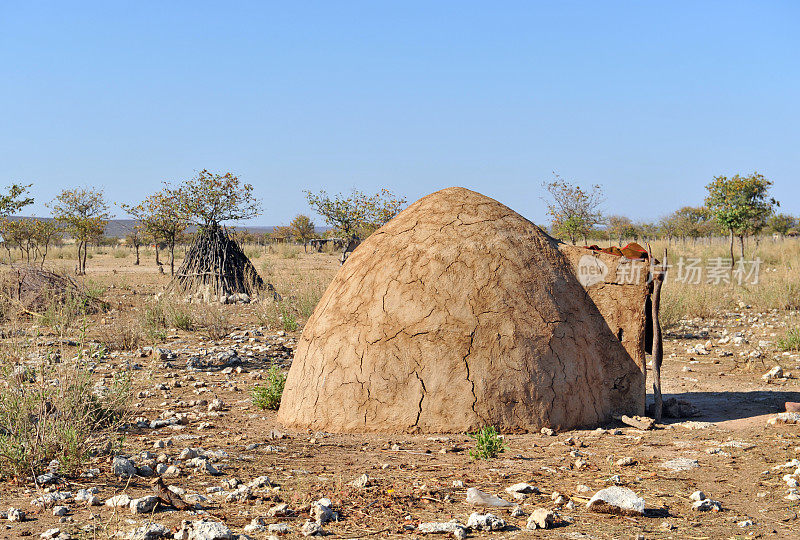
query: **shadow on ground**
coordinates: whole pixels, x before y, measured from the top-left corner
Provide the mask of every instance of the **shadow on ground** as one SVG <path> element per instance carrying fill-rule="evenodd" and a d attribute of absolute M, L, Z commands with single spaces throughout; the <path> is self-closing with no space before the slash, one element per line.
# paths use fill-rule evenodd
<path fill-rule="evenodd" d="M 699 415 L 689 419 L 664 419 L 668 422 L 691 420 L 710 422 L 721 422 L 745 419 L 784 412 L 784 404 L 788 401 L 800 402 L 800 392 L 774 391 L 752 391 L 748 392 L 692 392 L 668 394 L 664 394 L 664 400 L 675 398 L 689 402 L 699 410 Z M 653 401 L 652 394 L 648 394 L 647 399 L 648 407 Z"/>

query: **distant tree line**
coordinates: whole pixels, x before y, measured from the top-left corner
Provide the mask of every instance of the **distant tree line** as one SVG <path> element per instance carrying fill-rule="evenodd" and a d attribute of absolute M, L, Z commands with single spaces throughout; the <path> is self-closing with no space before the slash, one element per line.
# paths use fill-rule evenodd
<path fill-rule="evenodd" d="M 635 221 L 623 215 L 604 215 L 601 210 L 604 199 L 601 187 L 596 185 L 585 189 L 556 175 L 552 181 L 542 184 L 549 196 L 546 200 L 550 222 L 549 232 L 554 236 L 571 243 L 597 241 L 621 244 L 626 240 L 649 241 L 659 239 L 685 242 L 724 236 L 729 236 L 732 264 L 734 257 L 734 240 L 738 239 L 740 257 L 744 257 L 744 242 L 746 237 L 756 237 L 768 233 L 782 237 L 800 235 L 800 224 L 798 218 L 777 211 L 780 205 L 770 194 L 772 183 L 758 172 L 745 176 L 717 176 L 706 186 L 707 195 L 702 206 L 686 206 L 656 220 Z"/>

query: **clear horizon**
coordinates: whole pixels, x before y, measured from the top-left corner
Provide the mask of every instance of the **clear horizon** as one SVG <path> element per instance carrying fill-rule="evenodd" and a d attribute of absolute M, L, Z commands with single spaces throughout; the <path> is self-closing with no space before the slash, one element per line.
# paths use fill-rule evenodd
<path fill-rule="evenodd" d="M 789 2 L 676 2 L 665 5 L 628 2 L 506 3 L 499 9 L 472 2 L 305 4 L 245 2 L 223 8 L 204 2 L 76 3 L 9 3 L 0 8 L 0 55 L 5 128 L 0 135 L 0 186 L 31 182 L 36 204 L 22 213 L 47 217 L 46 203 L 65 187 L 101 187 L 110 202 L 136 203 L 166 182 L 190 178 L 197 170 L 230 171 L 254 186 L 265 212 L 247 226 L 285 225 L 297 213 L 311 214 L 318 226 L 325 223 L 309 209 L 301 190 L 345 192 L 355 188 L 371 193 L 385 187 L 413 201 L 438 189 L 457 184 L 493 197 L 538 224 L 547 224 L 541 184 L 555 172 L 579 185 L 601 184 L 606 196 L 605 212 L 652 222 L 684 205 L 700 205 L 712 176 L 759 172 L 771 180 L 782 212 L 800 216 L 800 104 L 800 74 L 797 67 L 799 5 Z M 128 217 L 115 205 L 116 218 Z"/>

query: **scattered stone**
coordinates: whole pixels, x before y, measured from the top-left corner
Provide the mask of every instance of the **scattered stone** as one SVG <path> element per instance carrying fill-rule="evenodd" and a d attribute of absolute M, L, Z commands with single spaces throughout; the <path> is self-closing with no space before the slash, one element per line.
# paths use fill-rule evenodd
<path fill-rule="evenodd" d="M 556 520 L 556 514 L 548 509 L 542 508 L 536 508 L 528 519 L 526 527 L 528 530 L 543 529 L 548 529 L 552 528 Z"/>
<path fill-rule="evenodd" d="M 329 507 L 330 501 L 326 499 L 321 499 L 321 500 L 311 504 L 311 515 L 319 525 L 323 525 L 327 522 L 339 518 Z"/>
<path fill-rule="evenodd" d="M 357 488 L 367 488 L 370 484 L 370 479 L 367 474 L 363 474 L 351 482 L 350 481 L 350 485 Z"/>
<path fill-rule="evenodd" d="M 70 513 L 69 507 L 60 505 L 53 507 L 52 511 L 52 515 L 62 517 L 60 516 L 65 516 Z"/>
<path fill-rule="evenodd" d="M 506 526 L 506 522 L 502 519 L 497 517 L 490 513 L 485 514 L 473 513 L 468 517 L 467 527 L 474 530 L 485 531 L 495 531 L 504 529 Z"/>
<path fill-rule="evenodd" d="M 266 532 L 267 528 L 263 518 L 258 517 L 251 520 L 250 524 L 246 525 L 243 529 L 245 533 L 257 533 Z"/>
<path fill-rule="evenodd" d="M 126 494 L 120 494 L 111 497 L 105 501 L 105 506 L 112 507 L 112 508 L 130 506 L 131 498 Z"/>
<path fill-rule="evenodd" d="M 770 370 L 761 377 L 763 381 L 770 381 L 776 379 L 783 378 L 784 377 L 782 366 L 776 365 Z"/>
<path fill-rule="evenodd" d="M 129 506 L 131 513 L 136 514 L 146 514 L 152 512 L 155 508 L 159 501 L 158 497 L 153 495 L 149 495 L 144 497 L 130 501 Z"/>
<path fill-rule="evenodd" d="M 113 461 L 112 466 L 112 473 L 116 476 L 123 478 L 129 478 L 136 475 L 136 468 L 133 462 L 128 458 L 121 456 L 116 456 Z"/>
<path fill-rule="evenodd" d="M 301 529 L 301 534 L 304 536 L 317 536 L 324 535 L 325 533 L 322 527 L 316 522 L 311 520 L 307 520 L 303 525 Z"/>
<path fill-rule="evenodd" d="M 695 501 L 701 501 L 706 499 L 707 498 L 703 491 L 694 491 L 690 496 L 690 500 Z"/>
<path fill-rule="evenodd" d="M 540 433 L 547 436 L 554 436 L 556 432 L 552 429 L 547 427 L 543 427 L 542 429 L 541 427 Z"/>
<path fill-rule="evenodd" d="M 692 510 L 697 511 L 709 511 L 718 512 L 722 510 L 722 506 L 720 502 L 705 498 L 707 499 L 702 500 L 694 502 L 692 505 Z"/>
<path fill-rule="evenodd" d="M 675 471 L 684 471 L 699 467 L 699 464 L 697 460 L 688 458 L 680 457 L 662 463 L 662 467 Z"/>
<path fill-rule="evenodd" d="M 420 523 L 417 528 L 417 532 L 424 534 L 451 534 L 457 539 L 466 538 L 467 530 L 465 526 L 455 521 L 451 522 L 432 522 Z"/>
<path fill-rule="evenodd" d="M 508 487 L 505 491 L 510 494 L 531 494 L 540 493 L 538 488 L 527 483 L 518 483 Z"/>
<path fill-rule="evenodd" d="M 9 522 L 21 522 L 25 520 L 25 512 L 19 509 L 12 507 L 8 509 L 6 517 Z"/>
<path fill-rule="evenodd" d="M 500 507 L 509 507 L 514 506 L 513 504 L 500 498 L 481 491 L 476 488 L 468 488 L 467 491 L 466 502 L 473 505 Z"/>
<path fill-rule="evenodd" d="M 783 424 L 796 424 L 800 423 L 800 413 L 796 412 L 783 412 L 785 413 L 780 413 L 776 416 L 767 420 L 767 425 L 773 426 Z"/>
<path fill-rule="evenodd" d="M 171 536 L 170 529 L 158 523 L 148 523 L 129 532 L 127 536 L 127 540 L 154 540 Z"/>
<path fill-rule="evenodd" d="M 181 530 L 174 536 L 178 540 L 231 540 L 233 535 L 230 529 L 224 523 L 218 522 L 195 521 L 191 522 L 185 522 Z"/>
<path fill-rule="evenodd" d="M 630 489 L 617 486 L 612 486 L 597 492 L 590 500 L 587 504 L 588 509 L 594 512 L 629 515 L 643 515 L 645 508 L 645 500 L 639 497 Z"/>
<path fill-rule="evenodd" d="M 512 518 L 513 517 L 518 518 L 525 515 L 525 513 L 521 506 L 517 505 L 511 510 L 510 514 Z"/>
<path fill-rule="evenodd" d="M 292 512 L 289 508 L 288 504 L 282 503 L 277 505 L 270 508 L 266 514 L 270 517 L 284 517 L 291 516 Z"/>
<path fill-rule="evenodd" d="M 652 428 L 655 422 L 655 420 L 651 418 L 639 416 L 635 416 L 631 417 L 624 414 L 620 419 L 625 424 L 641 430 L 648 430 Z"/>
<path fill-rule="evenodd" d="M 638 462 L 637 461 L 630 457 L 624 457 L 616 461 L 616 465 L 621 466 L 630 466 L 634 465 Z"/>
<path fill-rule="evenodd" d="M 37 484 L 42 485 L 53 484 L 58 482 L 59 478 L 58 474 L 51 472 L 50 472 L 37 476 L 36 479 Z"/>
<path fill-rule="evenodd" d="M 286 535 L 291 533 L 292 529 L 287 524 L 283 523 L 276 523 L 268 525 L 268 531 L 270 534 L 281 535 Z"/>

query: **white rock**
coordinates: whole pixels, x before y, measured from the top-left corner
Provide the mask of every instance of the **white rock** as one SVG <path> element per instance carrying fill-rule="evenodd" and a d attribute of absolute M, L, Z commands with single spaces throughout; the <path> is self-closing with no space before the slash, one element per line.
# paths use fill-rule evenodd
<path fill-rule="evenodd" d="M 149 495 L 138 499 L 131 500 L 129 507 L 132 514 L 146 514 L 152 512 L 155 508 L 159 500 L 158 496 Z"/>
<path fill-rule="evenodd" d="M 230 540 L 233 535 L 230 529 L 224 523 L 218 522 L 214 522 L 194 521 L 189 524 L 186 540 Z"/>
<path fill-rule="evenodd" d="M 777 365 L 770 370 L 761 377 L 763 381 L 769 381 L 774 379 L 783 378 L 783 370 L 781 366 Z"/>
<path fill-rule="evenodd" d="M 112 507 L 112 508 L 130 506 L 131 498 L 126 494 L 120 494 L 111 497 L 105 501 L 105 506 Z"/>
<path fill-rule="evenodd" d="M 526 526 L 527 530 L 544 529 L 549 529 L 554 525 L 556 518 L 556 514 L 548 509 L 542 508 L 536 508 L 528 519 Z"/>
<path fill-rule="evenodd" d="M 417 532 L 424 534 L 451 534 L 456 538 L 466 538 L 467 530 L 465 526 L 457 522 L 427 522 L 425 523 L 420 523 L 417 528 Z"/>
<path fill-rule="evenodd" d="M 284 523 L 276 523 L 268 525 L 268 531 L 270 534 L 281 535 L 286 535 L 291 533 L 291 527 Z"/>
<path fill-rule="evenodd" d="M 689 496 L 690 500 L 695 501 L 701 501 L 707 498 L 705 494 L 701 491 L 695 491 Z"/>
<path fill-rule="evenodd" d="M 322 527 L 316 522 L 311 520 L 307 520 L 303 525 L 301 529 L 301 534 L 304 536 L 313 536 L 324 535 L 324 531 Z"/>
<path fill-rule="evenodd" d="M 467 491 L 466 502 L 473 505 L 500 507 L 509 507 L 514 506 L 513 504 L 500 498 L 481 491 L 476 488 L 468 488 Z"/>
<path fill-rule="evenodd" d="M 767 424 L 773 426 L 781 424 L 800 424 L 800 413 L 794 412 L 783 412 L 785 413 L 780 413 L 776 416 L 767 420 Z"/>
<path fill-rule="evenodd" d="M 121 456 L 116 456 L 113 461 L 112 466 L 112 473 L 116 476 L 123 478 L 128 478 L 136 475 L 136 468 L 133 462 L 128 458 Z"/>
<path fill-rule="evenodd" d="M 52 513 L 54 516 L 66 516 L 69 512 L 69 508 L 66 506 L 59 505 L 54 507 L 53 506 Z"/>
<path fill-rule="evenodd" d="M 722 506 L 720 502 L 709 499 L 706 498 L 700 501 L 694 502 L 692 505 L 692 510 L 697 511 L 711 511 L 718 512 L 722 510 Z"/>
<path fill-rule="evenodd" d="M 468 527 L 474 530 L 487 531 L 495 531 L 504 529 L 506 526 L 506 522 L 502 519 L 497 517 L 490 513 L 485 514 L 473 513 L 468 517 L 467 527 Z"/>
<path fill-rule="evenodd" d="M 19 522 L 24 521 L 25 517 L 25 512 L 19 509 L 11 507 L 7 512 L 7 520 L 10 522 Z"/>
<path fill-rule="evenodd" d="M 607 513 L 642 515 L 645 509 L 645 501 L 636 495 L 632 490 L 618 486 L 612 486 L 597 492 L 590 500 L 587 504 L 587 508 L 596 512 Z"/>
<path fill-rule="evenodd" d="M 129 532 L 127 536 L 127 540 L 154 540 L 171 536 L 170 529 L 158 523 L 148 523 Z"/>
<path fill-rule="evenodd" d="M 350 481 L 350 485 L 357 488 L 367 488 L 370 484 L 370 479 L 367 474 L 363 474 L 351 482 Z"/>
<path fill-rule="evenodd" d="M 680 457 L 662 463 L 662 467 L 675 471 L 684 471 L 699 467 L 698 460 Z"/>
<path fill-rule="evenodd" d="M 331 504 L 329 500 L 321 499 L 321 500 L 311 504 L 311 515 L 320 526 L 325 524 L 327 522 L 336 519 L 336 513 L 331 510 L 328 505 Z M 329 504 L 323 504 L 327 502 Z"/>
<path fill-rule="evenodd" d="M 518 483 L 508 487 L 504 490 L 510 494 L 526 494 L 537 493 L 539 492 L 538 488 L 527 483 Z"/>

